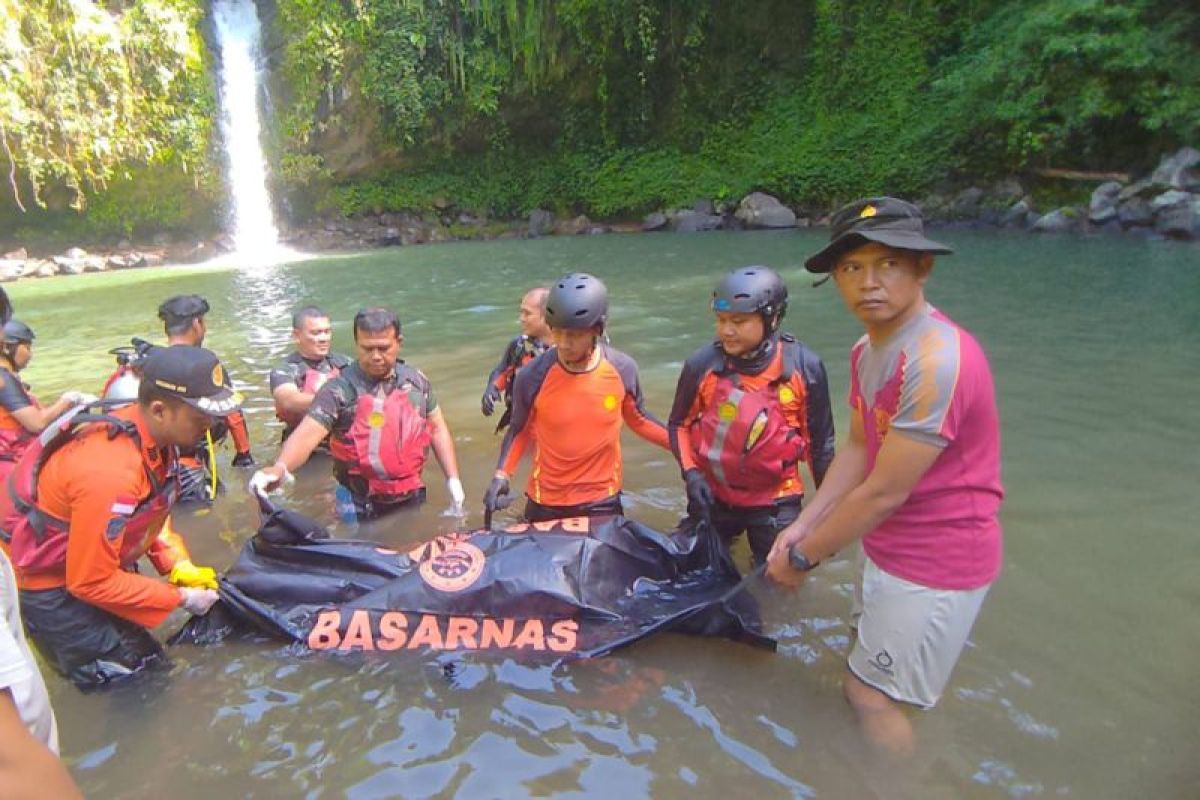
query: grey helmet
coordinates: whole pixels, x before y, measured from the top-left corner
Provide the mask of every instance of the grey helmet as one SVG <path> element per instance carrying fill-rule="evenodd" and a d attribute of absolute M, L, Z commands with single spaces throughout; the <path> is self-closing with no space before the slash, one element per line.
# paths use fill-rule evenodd
<path fill-rule="evenodd" d="M 726 275 L 713 292 L 712 309 L 717 312 L 748 313 L 758 313 L 762 315 L 766 333 L 770 334 L 776 331 L 786 311 L 788 293 L 784 281 L 774 270 L 764 266 L 748 266 L 733 270 Z"/>
<path fill-rule="evenodd" d="M 34 332 L 28 325 L 16 319 L 11 319 L 3 324 L 4 336 L 4 340 L 9 343 L 31 343 L 35 338 Z"/>
<path fill-rule="evenodd" d="M 599 324 L 603 328 L 607 320 L 608 302 L 607 290 L 603 282 L 594 276 L 583 272 L 565 274 L 551 286 L 546 302 L 545 311 L 546 321 L 551 328 L 566 329 L 587 329 Z"/>

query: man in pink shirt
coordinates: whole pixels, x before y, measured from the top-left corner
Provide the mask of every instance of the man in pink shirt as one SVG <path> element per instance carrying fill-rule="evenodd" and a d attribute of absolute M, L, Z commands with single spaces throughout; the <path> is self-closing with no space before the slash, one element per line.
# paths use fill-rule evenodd
<path fill-rule="evenodd" d="M 842 687 L 869 739 L 894 753 L 910 753 L 914 735 L 904 705 L 929 708 L 940 698 L 989 587 L 1000 570 L 1003 540 L 997 514 L 1001 500 L 999 423 L 990 368 L 976 339 L 926 302 L 924 290 L 936 254 L 950 254 L 951 249 L 924 237 L 922 213 L 912 204 L 888 196 L 855 200 L 833 215 L 831 243 L 805 263 L 809 272 L 831 273 L 844 302 L 867 330 L 851 352 L 851 430 L 848 442 L 839 449 L 817 494 L 794 523 L 780 533 L 768 559 L 768 575 L 782 585 L 796 588 L 819 562 L 861 538 L 865 557 L 861 579 L 862 614 Z"/>

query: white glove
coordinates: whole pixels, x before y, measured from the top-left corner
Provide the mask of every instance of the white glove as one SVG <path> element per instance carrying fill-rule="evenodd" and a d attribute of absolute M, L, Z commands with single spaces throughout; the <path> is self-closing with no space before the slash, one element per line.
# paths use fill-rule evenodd
<path fill-rule="evenodd" d="M 466 515 L 464 504 L 465 502 L 465 493 L 461 481 L 458 477 L 449 477 L 446 482 L 446 487 L 451 499 L 451 503 L 448 509 L 441 516 L 465 517 Z"/>
<path fill-rule="evenodd" d="M 286 468 L 282 466 L 283 473 L 281 477 L 277 477 L 272 473 L 264 469 L 257 470 L 252 476 L 248 485 L 248 490 L 253 494 L 265 496 L 272 491 L 280 488 L 287 483 L 294 481 L 294 477 Z"/>
<path fill-rule="evenodd" d="M 181 601 L 179 606 L 192 614 L 198 616 L 204 615 L 219 600 L 219 595 L 215 590 L 202 588 L 180 587 Z"/>
<path fill-rule="evenodd" d="M 98 398 L 94 395 L 84 392 L 76 390 L 70 390 L 62 394 L 62 399 L 72 406 L 84 405 L 96 402 Z"/>

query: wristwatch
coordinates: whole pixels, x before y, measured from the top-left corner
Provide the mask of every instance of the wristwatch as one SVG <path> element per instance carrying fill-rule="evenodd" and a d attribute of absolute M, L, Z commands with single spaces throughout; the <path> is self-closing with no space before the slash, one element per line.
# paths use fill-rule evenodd
<path fill-rule="evenodd" d="M 789 550 L 789 563 L 792 568 L 798 571 L 805 572 L 809 571 L 816 567 L 820 562 L 813 562 L 800 550 L 798 545 L 794 545 Z"/>

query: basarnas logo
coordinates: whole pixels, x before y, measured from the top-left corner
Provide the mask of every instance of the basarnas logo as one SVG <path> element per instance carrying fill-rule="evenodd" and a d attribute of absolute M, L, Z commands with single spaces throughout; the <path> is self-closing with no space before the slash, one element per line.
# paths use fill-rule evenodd
<path fill-rule="evenodd" d="M 867 661 L 867 662 L 880 671 L 890 676 L 893 675 L 892 667 L 894 663 L 893 657 L 885 650 L 881 650 Z"/>
<path fill-rule="evenodd" d="M 466 535 L 456 533 L 441 536 L 410 551 L 409 556 L 419 563 L 419 573 L 427 585 L 442 592 L 456 592 L 464 590 L 474 584 L 483 572 L 486 558 L 482 550 L 470 542 Z"/>

